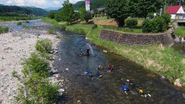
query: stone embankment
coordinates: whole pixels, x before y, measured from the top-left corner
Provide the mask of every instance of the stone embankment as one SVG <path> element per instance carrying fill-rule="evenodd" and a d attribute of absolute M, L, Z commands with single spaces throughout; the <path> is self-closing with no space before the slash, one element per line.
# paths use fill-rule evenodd
<path fill-rule="evenodd" d="M 151 34 L 137 33 L 126 33 L 114 31 L 108 30 L 102 30 L 100 34 L 100 35 L 99 39 L 100 38 L 104 40 L 113 42 L 118 43 L 121 45 L 130 45 L 128 46 L 137 45 L 145 45 L 161 43 L 164 45 L 173 45 L 174 43 L 174 39 L 172 38 L 173 34 L 174 33 L 170 30 L 166 31 L 168 32 L 162 33 L 155 33 Z"/>

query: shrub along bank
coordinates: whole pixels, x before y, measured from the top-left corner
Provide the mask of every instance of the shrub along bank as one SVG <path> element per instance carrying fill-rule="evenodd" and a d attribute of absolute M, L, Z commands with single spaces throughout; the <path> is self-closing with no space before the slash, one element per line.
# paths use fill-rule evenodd
<path fill-rule="evenodd" d="M 7 33 L 9 29 L 8 27 L 0 27 L 0 34 L 5 33 Z"/>
<path fill-rule="evenodd" d="M 20 76 L 16 71 L 12 72 L 12 75 L 19 80 L 21 84 L 19 86 L 18 90 L 18 94 L 15 98 L 16 103 L 21 104 L 49 104 L 56 103 L 59 97 L 59 91 L 58 93 L 59 86 L 54 84 L 51 84 L 48 79 L 50 69 L 49 62 L 40 54 L 45 54 L 50 51 L 52 44 L 48 39 L 44 39 L 46 40 L 41 40 L 37 41 L 36 47 L 37 48 L 35 49 L 41 53 L 36 52 L 32 53 L 30 57 L 28 58 L 23 60 L 22 64 L 23 66 L 22 73 Z"/>
<path fill-rule="evenodd" d="M 105 47 L 106 48 L 110 51 L 112 51 L 117 54 L 119 54 L 128 59 L 134 61 L 134 62 L 143 66 L 147 69 L 151 70 L 151 71 L 156 73 L 162 76 L 165 76 L 169 81 L 173 83 L 176 79 L 180 79 L 181 83 L 185 83 L 185 77 L 184 73 L 185 69 L 185 57 L 183 56 L 182 56 L 172 48 L 171 47 L 161 46 L 158 44 L 151 45 L 145 46 L 120 46 L 119 44 L 106 41 L 99 39 L 99 35 L 101 31 L 103 28 L 103 26 L 99 26 L 96 28 L 92 30 L 93 25 L 75 24 L 76 25 L 72 25 L 66 26 L 66 30 L 70 31 L 74 31 L 77 28 L 83 29 L 85 32 L 87 37 L 94 43 L 99 46 Z"/>

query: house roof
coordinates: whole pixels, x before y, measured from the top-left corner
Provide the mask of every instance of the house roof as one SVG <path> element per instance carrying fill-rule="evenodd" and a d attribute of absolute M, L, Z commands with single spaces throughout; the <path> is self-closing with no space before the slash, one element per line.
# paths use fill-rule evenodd
<path fill-rule="evenodd" d="M 176 14 L 180 8 L 182 6 L 178 5 L 180 6 L 171 6 L 167 7 L 166 11 L 164 12 L 167 13 L 172 14 Z"/>

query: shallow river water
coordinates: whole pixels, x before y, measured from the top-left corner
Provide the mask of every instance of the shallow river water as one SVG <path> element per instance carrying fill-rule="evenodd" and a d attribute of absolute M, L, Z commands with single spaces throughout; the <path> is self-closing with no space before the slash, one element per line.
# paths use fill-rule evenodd
<path fill-rule="evenodd" d="M 161 77 L 153 73 L 134 63 L 129 61 L 121 56 L 111 53 L 104 53 L 102 48 L 96 46 L 91 43 L 83 36 L 68 32 L 60 32 L 63 36 L 61 42 L 59 46 L 59 53 L 57 59 L 55 59 L 55 65 L 61 74 L 62 78 L 66 80 L 66 91 L 63 97 L 61 97 L 61 103 L 72 104 L 80 103 L 83 104 L 185 104 L 185 98 L 183 98 L 182 92 L 178 90 L 171 84 L 165 80 L 161 79 Z M 142 87 L 146 93 L 150 93 L 152 97 L 145 98 L 140 96 L 134 89 L 131 89 L 133 93 L 129 93 L 127 96 L 123 91 L 119 90 L 127 78 L 131 79 L 134 83 Z M 108 63 L 110 63 L 116 66 L 118 69 L 110 73 L 107 73 L 106 70 L 102 72 L 103 78 L 98 78 L 94 75 L 93 78 L 86 78 L 83 74 L 84 70 L 88 70 L 95 75 L 97 71 L 97 67 L 100 65 L 106 67 Z M 79 55 L 82 49 L 85 53 L 86 46 L 85 48 L 86 43 L 90 43 L 93 49 L 94 55 L 91 54 L 90 57 L 78 57 L 78 53 Z"/>

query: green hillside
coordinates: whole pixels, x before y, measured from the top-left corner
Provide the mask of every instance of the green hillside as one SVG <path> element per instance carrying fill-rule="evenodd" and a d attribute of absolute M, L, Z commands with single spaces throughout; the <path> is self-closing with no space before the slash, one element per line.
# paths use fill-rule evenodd
<path fill-rule="evenodd" d="M 45 10 L 40 8 L 32 7 L 23 7 L 31 11 L 31 13 L 37 16 L 46 16 L 48 12 Z"/>
<path fill-rule="evenodd" d="M 0 5 L 0 13 L 15 13 L 22 14 L 33 15 L 31 14 L 38 16 L 46 16 L 47 15 L 47 11 L 43 9 L 34 7 L 24 7 L 14 6 Z"/>

